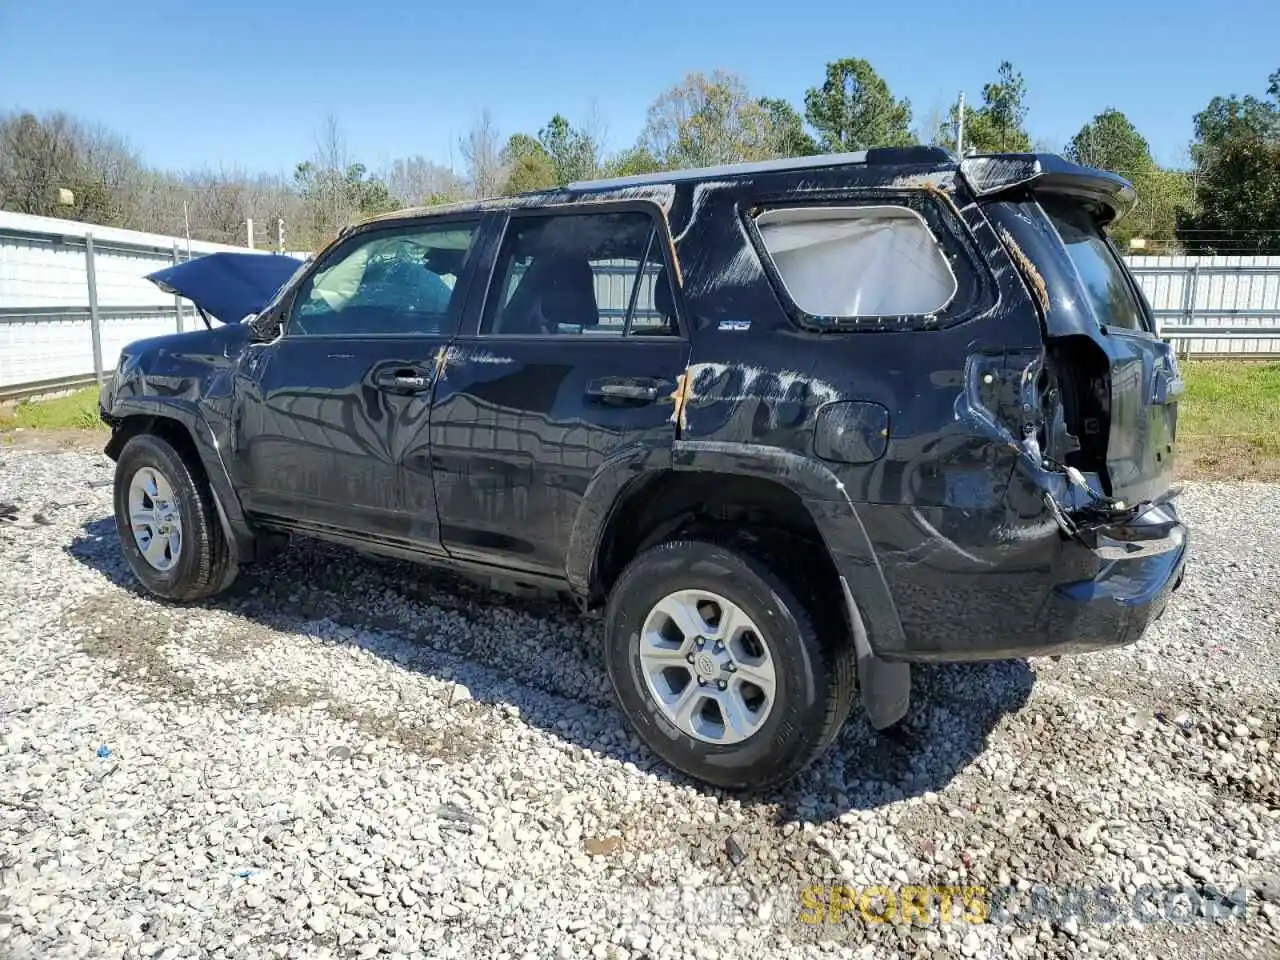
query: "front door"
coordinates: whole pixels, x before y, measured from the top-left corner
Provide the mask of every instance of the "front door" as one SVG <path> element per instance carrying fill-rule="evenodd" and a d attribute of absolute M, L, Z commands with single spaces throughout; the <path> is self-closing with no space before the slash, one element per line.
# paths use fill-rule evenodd
<path fill-rule="evenodd" d="M 246 509 L 260 520 L 305 532 L 374 541 L 428 552 L 441 550 L 430 470 L 421 469 L 406 483 L 405 463 L 429 463 L 429 422 L 436 375 L 463 308 L 462 275 L 477 221 L 410 221 L 357 232 L 327 252 L 286 304 L 285 330 L 275 342 L 251 346 L 243 363 L 238 382 L 235 463 Z"/>
<path fill-rule="evenodd" d="M 689 355 L 666 276 L 666 244 L 659 219 L 646 207 L 629 206 L 613 212 L 530 211 L 512 215 L 503 237 L 484 304 L 473 329 L 453 341 L 437 388 L 431 434 L 442 541 L 450 556 L 557 576 L 563 575 L 570 534 L 591 481 L 619 457 L 669 467 L 675 430 L 674 401 Z"/>

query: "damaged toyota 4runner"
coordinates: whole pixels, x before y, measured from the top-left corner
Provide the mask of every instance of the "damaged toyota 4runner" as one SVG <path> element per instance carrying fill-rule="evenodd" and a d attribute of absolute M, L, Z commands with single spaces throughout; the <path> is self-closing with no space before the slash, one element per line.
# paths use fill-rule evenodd
<path fill-rule="evenodd" d="M 520 196 L 396 213 L 349 228 L 308 263 L 259 254 L 209 256 L 153 274 L 154 281 L 200 306 L 208 329 L 129 344 L 100 399 L 116 470 L 115 514 L 125 559 L 149 592 L 176 601 L 199 601 L 229 587 L 237 571 L 298 533 L 490 580 L 565 592 L 603 613 L 605 662 L 623 712 L 654 753 L 694 778 L 731 789 L 779 783 L 799 772 L 832 742 L 857 698 L 878 730 L 900 721 L 908 707 L 909 664 L 1095 651 L 1137 641 L 1181 582 L 1189 538 L 1171 500 L 1180 377 L 1171 348 L 1157 337 L 1150 308 L 1104 231 L 1135 199 L 1125 180 L 1045 154 L 956 157 L 934 148 L 897 148 L 589 182 Z"/>

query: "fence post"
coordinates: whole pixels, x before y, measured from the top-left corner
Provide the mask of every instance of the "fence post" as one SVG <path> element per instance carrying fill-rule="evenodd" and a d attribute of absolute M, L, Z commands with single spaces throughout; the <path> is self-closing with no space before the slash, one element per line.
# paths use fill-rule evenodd
<path fill-rule="evenodd" d="M 101 386 L 104 382 L 103 359 L 100 318 L 96 282 L 94 242 L 92 232 L 85 232 L 86 275 L 90 317 L 93 359 L 96 382 Z"/>
<path fill-rule="evenodd" d="M 184 329 L 183 308 L 182 299 L 179 295 L 175 294 L 174 299 L 177 332 L 182 333 Z M 177 266 L 179 262 L 179 247 L 177 241 L 174 241 L 172 251 L 172 265 Z"/>
<path fill-rule="evenodd" d="M 1198 286 L 1199 262 L 1192 264 L 1189 276 L 1185 282 L 1183 305 L 1183 323 L 1188 327 L 1194 326 L 1194 321 L 1196 314 L 1196 301 Z M 1182 352 L 1184 359 L 1189 358 L 1192 351 L 1191 347 L 1192 339 L 1188 336 L 1182 340 Z"/>

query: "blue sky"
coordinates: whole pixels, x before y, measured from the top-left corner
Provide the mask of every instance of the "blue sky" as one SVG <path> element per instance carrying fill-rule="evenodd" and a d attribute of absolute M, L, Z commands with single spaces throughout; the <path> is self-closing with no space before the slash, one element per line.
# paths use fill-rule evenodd
<path fill-rule="evenodd" d="M 1235 0 L 1217 16 L 1200 0 L 1166 0 L 1160 3 L 1082 0 L 1067 4 L 989 0 L 967 11 L 942 0 L 868 4 L 850 0 L 662 0 L 585 4 L 551 0 L 477 0 L 443 3 L 379 0 L 311 0 L 305 3 L 234 0 L 0 1 L 0 109 L 62 109 L 115 128 L 152 164 L 173 168 L 220 166 L 286 172 L 312 151 L 316 128 L 328 110 L 337 114 L 353 155 L 375 169 L 393 157 L 422 154 L 462 168 L 456 143 L 481 108 L 489 107 L 502 133 L 536 130 L 557 110 L 578 121 L 594 107 L 607 122 L 608 145 L 616 150 L 635 141 L 651 98 L 690 70 L 724 68 L 741 74 L 754 94 L 784 97 L 801 107 L 805 87 L 818 84 L 827 60 L 856 55 L 870 60 L 898 96 L 909 96 L 917 119 L 953 100 L 959 89 L 976 100 L 1001 59 L 1008 58 L 1027 78 L 1032 136 L 1061 148 L 1085 120 L 1109 105 L 1124 110 L 1150 142 L 1159 162 L 1177 163 L 1191 135 L 1191 118 L 1215 93 L 1264 93 L 1267 74 L 1280 67 L 1280 4 L 1273 0 Z"/>

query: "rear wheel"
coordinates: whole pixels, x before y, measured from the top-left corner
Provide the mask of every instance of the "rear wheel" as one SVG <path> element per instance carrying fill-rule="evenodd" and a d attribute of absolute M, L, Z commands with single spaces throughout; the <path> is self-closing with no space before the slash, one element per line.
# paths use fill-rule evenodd
<path fill-rule="evenodd" d="M 666 762 L 690 776 L 716 786 L 735 789 L 776 785 L 799 773 L 827 747 L 847 717 L 855 691 L 855 655 L 844 637 L 821 636 L 812 616 L 784 581 L 760 560 L 732 548 L 700 541 L 685 540 L 663 543 L 637 556 L 625 569 L 611 593 L 606 616 L 606 664 L 622 709 L 643 741 Z"/>
<path fill-rule="evenodd" d="M 209 597 L 228 587 L 235 577 L 238 568 L 220 524 L 206 478 L 197 466 L 194 470 L 167 440 L 152 434 L 138 434 L 127 441 L 117 460 L 114 489 L 115 517 L 123 554 L 130 568 L 148 591 L 169 600 L 192 601 Z"/>

